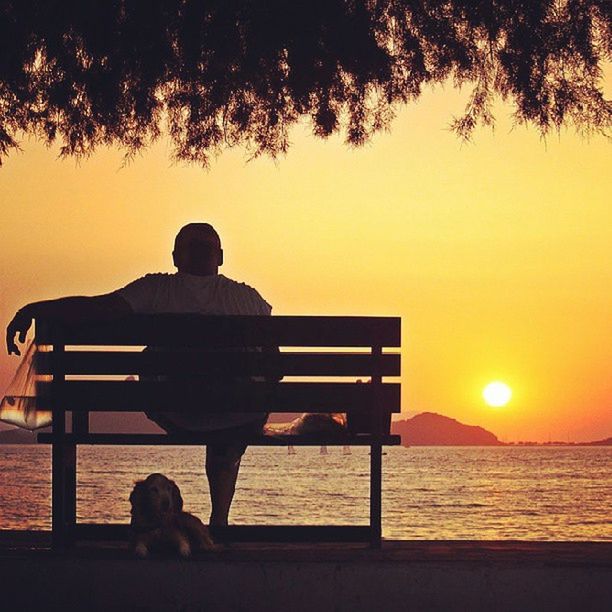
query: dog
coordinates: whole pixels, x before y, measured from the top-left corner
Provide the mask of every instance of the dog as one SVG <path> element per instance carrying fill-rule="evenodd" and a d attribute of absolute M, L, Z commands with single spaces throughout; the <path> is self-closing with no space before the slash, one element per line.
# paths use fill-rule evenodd
<path fill-rule="evenodd" d="M 153 551 L 167 552 L 172 550 L 185 558 L 190 556 L 193 550 L 216 550 L 216 546 L 211 539 L 207 528 L 198 517 L 183 511 L 183 500 L 178 487 L 174 481 L 159 473 L 149 474 L 146 479 L 136 482 L 129 498 L 131 505 L 131 547 L 135 555 L 143 559 Z"/>

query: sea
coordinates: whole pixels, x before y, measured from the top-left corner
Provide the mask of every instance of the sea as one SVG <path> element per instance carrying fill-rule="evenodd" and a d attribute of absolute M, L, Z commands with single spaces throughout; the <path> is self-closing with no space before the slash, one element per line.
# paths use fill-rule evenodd
<path fill-rule="evenodd" d="M 518 447 L 388 447 L 383 458 L 383 534 L 385 538 L 419 540 L 469 539 L 474 540 L 553 540 L 557 541 L 612 540 L 612 447 Z M 250 447 L 244 456 L 230 519 L 233 524 L 336 524 L 367 524 L 369 507 L 369 448 L 317 447 Z M 204 466 L 204 448 L 192 447 L 82 447 L 78 451 L 78 518 L 84 522 L 129 522 L 129 495 L 135 481 L 160 471 L 178 483 L 187 509 L 206 520 L 210 509 Z M 50 448 L 38 445 L 1 445 L 0 450 L 0 529 L 50 529 Z"/>

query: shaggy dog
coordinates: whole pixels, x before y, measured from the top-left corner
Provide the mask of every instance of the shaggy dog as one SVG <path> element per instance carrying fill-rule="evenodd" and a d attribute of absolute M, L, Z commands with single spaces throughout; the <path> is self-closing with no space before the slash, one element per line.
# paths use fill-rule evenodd
<path fill-rule="evenodd" d="M 131 504 L 131 547 L 138 557 L 144 558 L 152 551 L 176 551 L 183 557 L 188 557 L 192 551 L 198 549 L 211 550 L 215 549 L 207 528 L 200 519 L 189 513 L 183 511 L 183 501 L 178 486 L 164 475 L 157 473 L 149 475 L 145 480 L 136 482 L 129 499 Z"/>

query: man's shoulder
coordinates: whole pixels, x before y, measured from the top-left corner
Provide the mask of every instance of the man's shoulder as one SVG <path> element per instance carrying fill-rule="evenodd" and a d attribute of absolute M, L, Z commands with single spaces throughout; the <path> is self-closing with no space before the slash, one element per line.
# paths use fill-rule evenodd
<path fill-rule="evenodd" d="M 172 273 L 164 272 L 152 272 L 144 275 L 143 278 L 159 279 L 163 280 L 164 279 L 169 279 L 176 278 L 176 274 Z"/>
<path fill-rule="evenodd" d="M 117 293 L 125 294 L 150 290 L 158 285 L 160 282 L 164 282 L 165 278 L 171 276 L 171 275 L 163 273 L 148 273 L 131 281 L 126 285 L 117 290 Z"/>
<path fill-rule="evenodd" d="M 137 278 L 131 282 L 140 282 L 147 283 L 162 282 L 165 280 L 169 280 L 176 275 L 168 273 L 156 272 L 147 273 Z"/>
<path fill-rule="evenodd" d="M 246 298 L 250 301 L 259 304 L 265 310 L 269 310 L 272 308 L 269 304 L 261 295 L 258 290 L 244 282 L 238 281 L 227 277 L 223 275 L 218 275 L 218 281 L 226 291 L 240 295 Z"/>
<path fill-rule="evenodd" d="M 218 280 L 223 286 L 229 290 L 233 290 L 254 295 L 261 297 L 257 289 L 244 282 L 235 280 L 227 277 L 223 275 L 218 275 Z"/>
<path fill-rule="evenodd" d="M 256 291 L 256 289 L 244 282 L 233 279 L 221 274 L 217 276 L 219 283 L 220 283 L 229 288 L 236 288 L 237 290 L 252 291 Z"/>

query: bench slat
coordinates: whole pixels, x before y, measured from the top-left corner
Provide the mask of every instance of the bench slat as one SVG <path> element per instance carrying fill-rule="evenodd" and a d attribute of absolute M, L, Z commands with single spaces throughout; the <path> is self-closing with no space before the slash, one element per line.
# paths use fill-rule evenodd
<path fill-rule="evenodd" d="M 92 345 L 145 345 L 171 347 L 176 346 L 215 346 L 219 347 L 272 346 L 322 346 L 365 347 L 370 346 L 399 347 L 401 340 L 401 319 L 396 317 L 296 316 L 207 316 L 183 315 L 135 315 L 107 324 L 70 327 L 38 319 L 36 327 L 36 341 L 41 344 Z"/>
<path fill-rule="evenodd" d="M 38 384 L 39 402 L 41 408 L 51 407 L 53 401 L 67 411 L 138 411 L 155 410 L 181 412 L 347 412 L 368 410 L 372 408 L 375 388 L 378 394 L 379 409 L 388 412 L 400 412 L 400 383 L 386 383 L 379 386 L 368 384 L 319 382 L 313 383 L 295 382 L 274 384 L 262 382 L 226 383 L 212 383 L 190 379 L 183 381 L 70 381 Z"/>
<path fill-rule="evenodd" d="M 332 353 L 292 353 L 282 352 L 273 355 L 259 352 L 239 353 L 192 351 L 188 352 L 175 350 L 160 352 L 93 351 L 41 352 L 36 354 L 35 361 L 38 374 L 114 375 L 201 374 L 219 372 L 241 376 L 261 376 L 273 372 L 286 376 L 400 376 L 400 354 L 384 354 L 378 359 L 370 354 Z"/>
<path fill-rule="evenodd" d="M 185 445 L 192 446 L 223 442 L 225 439 L 219 433 L 215 434 L 202 432 L 187 436 L 183 435 L 157 434 L 128 434 L 106 433 L 82 434 L 65 434 L 59 437 L 52 433 L 44 433 L 38 434 L 37 439 L 39 443 L 47 443 L 62 442 L 89 445 L 120 445 L 181 446 Z M 337 435 L 316 434 L 295 436 L 291 435 L 262 435 L 249 437 L 245 441 L 251 446 L 368 446 L 379 439 L 369 434 L 347 434 Z M 401 437 L 397 435 L 384 435 L 380 440 L 383 445 L 401 445 Z M 235 438 L 227 438 L 228 442 L 235 441 Z"/>

